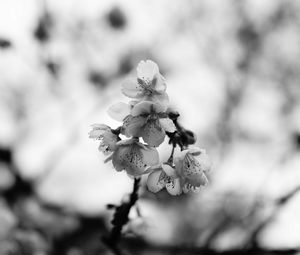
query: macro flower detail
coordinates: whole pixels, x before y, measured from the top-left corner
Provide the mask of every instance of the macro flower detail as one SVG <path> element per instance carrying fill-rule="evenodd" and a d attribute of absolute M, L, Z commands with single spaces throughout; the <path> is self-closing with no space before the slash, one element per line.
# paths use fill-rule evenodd
<path fill-rule="evenodd" d="M 167 131 L 171 133 L 176 131 L 176 128 L 172 120 L 168 118 L 164 112 L 164 108 L 160 105 L 153 102 L 148 101 L 144 101 L 134 105 L 131 111 L 131 115 L 129 115 L 124 119 L 123 128 L 123 133 L 127 136 L 138 137 L 142 137 L 145 142 L 150 146 L 156 147 L 160 145 L 164 140 Z"/>
<path fill-rule="evenodd" d="M 125 170 L 129 175 L 134 176 L 138 176 L 144 174 L 146 170 L 150 167 L 159 164 L 159 157 L 158 153 L 156 149 L 144 144 L 140 143 L 137 139 L 133 138 L 133 139 L 124 140 L 118 142 L 115 150 L 113 153 L 106 161 L 112 160 L 113 165 L 116 170 L 119 171 Z"/>
<path fill-rule="evenodd" d="M 89 138 L 95 139 L 96 140 L 100 140 L 99 151 L 101 151 L 106 155 L 112 152 L 116 149 L 116 143 L 120 140 L 119 136 L 113 133 L 111 128 L 108 126 L 104 124 L 94 124 L 93 126 L 92 124 L 92 129 L 89 133 Z"/>
<path fill-rule="evenodd" d="M 197 148 L 188 147 L 196 142 L 196 137 L 193 132 L 183 127 L 178 120 L 180 115 L 176 110 L 169 106 L 168 96 L 166 93 L 166 84 L 164 78 L 160 73 L 157 64 L 150 60 L 146 60 L 139 63 L 137 67 L 137 78 L 126 82 L 122 86 L 122 90 L 123 94 L 133 99 L 128 102 L 120 102 L 113 105 L 108 109 L 108 114 L 114 119 L 122 123 L 118 128 L 112 130 L 109 126 L 102 124 L 95 124 L 89 134 L 89 137 L 100 141 L 99 150 L 105 154 L 109 154 L 105 162 L 112 161 L 113 166 L 118 172 L 124 170 L 130 176 L 135 178 L 135 184 L 138 185 L 141 179 L 141 175 L 149 174 L 147 180 L 147 186 L 150 191 L 156 193 L 165 188 L 170 195 L 179 195 L 183 192 L 193 191 L 197 191 L 201 186 L 205 186 L 208 182 L 206 175 L 211 166 L 208 156 L 204 150 Z M 167 135 L 169 139 L 169 143 L 172 147 L 171 154 L 165 163 L 160 163 L 157 149 L 164 141 Z M 182 151 L 176 151 L 178 147 Z"/>
<path fill-rule="evenodd" d="M 140 100 L 149 100 L 160 103 L 167 104 L 169 100 L 167 95 L 165 91 L 166 91 L 166 85 L 164 77 L 160 74 L 159 69 L 157 64 L 150 60 L 140 62 L 137 68 L 137 78 L 128 80 L 122 84 L 122 90 L 123 94 L 131 98 L 134 98 Z"/>
<path fill-rule="evenodd" d="M 166 188 L 167 192 L 172 195 L 180 195 L 182 192 L 182 190 L 179 177 L 176 172 L 175 169 L 168 164 L 162 164 L 161 166 L 155 167 L 152 168 L 153 172 L 149 174 L 147 181 L 147 186 L 150 191 L 154 193 L 158 192 L 164 188 Z"/>
<path fill-rule="evenodd" d="M 199 186 L 205 186 L 208 182 L 207 178 L 205 173 L 209 171 L 211 167 L 210 159 L 206 153 L 205 150 L 197 148 L 191 148 L 182 151 L 178 153 L 174 160 L 176 172 L 180 176 L 181 182 L 182 187 L 184 192 L 188 192 L 189 190 L 196 191 L 201 187 Z"/>

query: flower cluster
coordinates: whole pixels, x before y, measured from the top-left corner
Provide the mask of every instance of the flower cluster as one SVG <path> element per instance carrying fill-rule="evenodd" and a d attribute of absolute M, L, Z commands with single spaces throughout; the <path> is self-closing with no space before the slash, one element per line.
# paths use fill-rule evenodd
<path fill-rule="evenodd" d="M 166 92 L 166 83 L 164 78 L 160 73 L 157 64 L 150 60 L 139 62 L 137 69 L 137 77 L 125 81 L 122 86 L 122 93 L 126 96 L 132 99 L 129 103 L 117 103 L 109 108 L 108 113 L 111 117 L 123 124 L 115 130 L 104 124 L 94 124 L 89 134 L 90 138 L 100 140 L 99 150 L 103 152 L 105 155 L 109 155 L 105 162 L 112 161 L 114 168 L 118 171 L 125 170 L 128 175 L 135 177 L 148 174 L 147 185 L 149 190 L 155 193 L 164 188 L 172 195 L 177 195 L 190 190 L 195 191 L 208 183 L 206 174 L 210 167 L 210 161 L 205 151 L 196 147 L 190 148 L 188 147 L 195 142 L 195 137 L 192 132 L 183 128 L 177 121 L 179 114 L 169 108 L 169 98 Z M 169 143 L 172 147 L 170 158 L 165 161 L 159 160 L 159 154 L 156 148 L 164 142 L 167 135 L 169 138 Z M 120 135 L 124 135 L 126 139 L 121 140 Z M 179 147 L 180 151 L 175 150 Z"/>

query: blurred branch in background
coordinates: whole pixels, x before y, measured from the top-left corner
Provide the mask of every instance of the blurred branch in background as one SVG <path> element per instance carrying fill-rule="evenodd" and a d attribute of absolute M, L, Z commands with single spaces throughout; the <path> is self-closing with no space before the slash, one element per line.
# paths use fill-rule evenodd
<path fill-rule="evenodd" d="M 275 218 L 280 212 L 280 211 L 286 204 L 292 200 L 295 195 L 300 191 L 300 186 L 298 186 L 286 194 L 283 195 L 279 198 L 274 201 L 273 209 L 271 214 L 265 219 L 261 222 L 258 225 L 250 235 L 246 244 L 246 247 L 259 247 L 259 236 L 268 226 Z"/>
<path fill-rule="evenodd" d="M 146 243 L 140 240 L 134 240 L 128 239 L 123 244 L 126 248 L 134 254 L 136 253 L 141 254 L 176 254 L 180 255 L 189 254 L 193 254 L 216 255 L 230 255 L 228 254 L 254 255 L 258 254 L 263 255 L 288 255 L 299 254 L 300 248 L 284 249 L 269 249 L 256 247 L 243 249 L 232 249 L 225 251 L 220 251 L 209 248 L 201 247 L 182 246 L 170 245 L 156 245 Z"/>

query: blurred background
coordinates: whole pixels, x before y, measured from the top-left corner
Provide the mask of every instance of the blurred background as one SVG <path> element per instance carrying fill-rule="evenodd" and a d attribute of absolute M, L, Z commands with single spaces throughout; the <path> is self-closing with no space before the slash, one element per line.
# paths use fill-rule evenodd
<path fill-rule="evenodd" d="M 272 0 L 218 1 L 130 0 L 126 1 L 68 0 L 0 0 L 0 245 L 0 254 L 66 254 L 70 255 L 93 254 L 110 254 L 99 239 L 109 230 L 112 213 L 105 205 L 120 203 L 132 189 L 132 180 L 124 173 L 117 173 L 110 163 L 104 164 L 104 156 L 97 150 L 98 144 L 87 137 L 93 123 L 105 123 L 115 127 L 120 124 L 110 119 L 105 111 L 112 103 L 129 100 L 119 91 L 122 81 L 129 75 L 135 75 L 135 69 L 140 60 L 150 59 L 158 63 L 161 73 L 166 77 L 171 105 L 179 111 L 181 124 L 197 134 L 197 145 L 206 149 L 214 165 L 209 175 L 210 184 L 198 193 L 172 197 L 164 191 L 157 194 L 149 193 L 143 185 L 137 211 L 131 211 L 131 220 L 125 230 L 125 236 L 146 241 L 149 246 L 140 249 L 140 254 L 175 254 L 166 247 L 203 247 L 217 251 L 257 247 L 264 249 L 292 249 L 300 247 L 300 173 L 300 2 Z M 167 139 L 161 149 L 162 160 L 170 154 Z M 190 254 L 187 249 L 176 254 Z M 134 247 L 128 245 L 128 251 L 135 251 Z"/>

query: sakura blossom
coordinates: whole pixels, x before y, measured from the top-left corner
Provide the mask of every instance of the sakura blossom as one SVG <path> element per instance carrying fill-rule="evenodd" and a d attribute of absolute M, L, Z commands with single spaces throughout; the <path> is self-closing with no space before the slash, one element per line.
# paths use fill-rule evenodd
<path fill-rule="evenodd" d="M 147 186 L 150 191 L 154 193 L 158 192 L 164 188 L 166 188 L 167 192 L 172 195 L 180 195 L 182 192 L 182 188 L 180 183 L 180 179 L 175 170 L 174 167 L 170 166 L 169 164 L 165 163 L 157 167 L 153 167 L 152 170 L 153 170 L 151 174 L 149 174 L 147 181 Z"/>
<path fill-rule="evenodd" d="M 124 82 L 122 86 L 122 90 L 123 94 L 131 98 L 134 98 L 140 100 L 149 100 L 157 102 L 164 104 L 167 104 L 169 100 L 168 95 L 165 93 L 166 89 L 166 85 L 164 77 L 160 74 L 158 65 L 150 60 L 140 62 L 137 68 L 137 78 L 132 78 Z"/>
<path fill-rule="evenodd" d="M 106 155 L 110 153 L 116 149 L 116 143 L 120 140 L 119 136 L 112 132 L 112 129 L 108 126 L 104 124 L 96 124 L 92 125 L 93 130 L 89 132 L 89 138 L 95 139 L 96 140 L 100 140 L 100 144 L 98 149 Z"/>
<path fill-rule="evenodd" d="M 175 168 L 181 180 L 181 184 L 185 193 L 191 190 L 194 191 L 198 191 L 201 186 L 207 185 L 208 181 L 206 174 L 211 168 L 211 163 L 209 158 L 205 150 L 195 147 L 197 148 L 192 148 L 184 150 L 178 153 L 176 157 L 174 158 Z"/>
<path fill-rule="evenodd" d="M 142 137 L 145 142 L 150 146 L 157 147 L 163 142 L 165 138 L 166 132 L 174 133 L 177 129 L 171 119 L 167 117 L 164 113 L 164 109 L 160 105 L 153 102 L 145 101 L 137 104 L 133 107 L 131 111 L 131 115 L 129 115 L 124 119 L 123 130 L 124 134 L 129 137 L 131 136 L 136 137 Z"/>
<path fill-rule="evenodd" d="M 159 164 L 159 155 L 156 149 L 149 146 L 141 143 L 135 138 L 121 141 L 116 144 L 116 148 L 113 153 L 106 161 L 112 160 L 113 165 L 116 170 L 119 171 L 125 170 L 128 175 L 134 176 L 138 176 L 144 174 L 146 170 L 150 167 Z"/>

